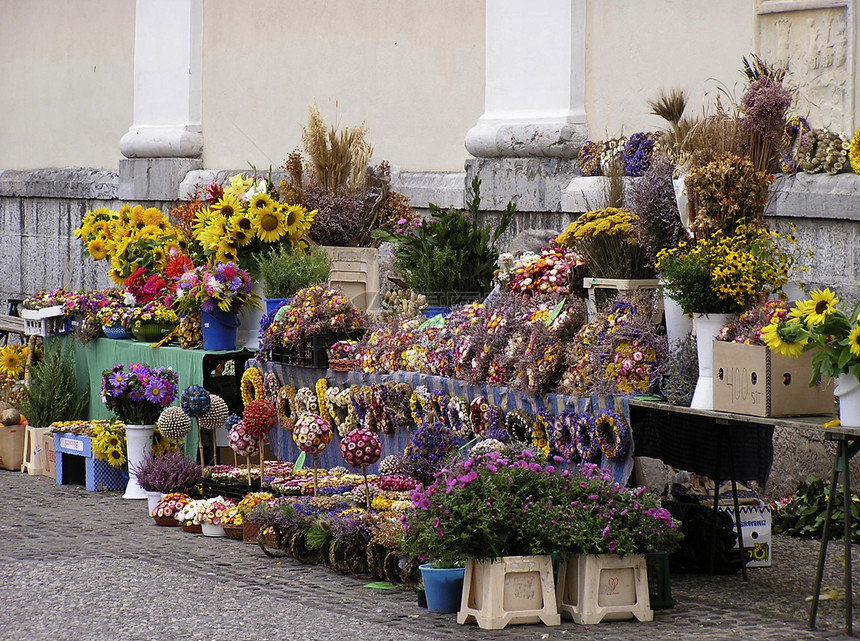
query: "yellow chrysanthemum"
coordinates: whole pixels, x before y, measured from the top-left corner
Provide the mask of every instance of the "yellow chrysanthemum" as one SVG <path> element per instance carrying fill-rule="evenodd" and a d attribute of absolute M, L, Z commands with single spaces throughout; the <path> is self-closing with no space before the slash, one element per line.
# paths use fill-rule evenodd
<path fill-rule="evenodd" d="M 264 210 L 259 213 L 256 220 L 256 224 L 257 236 L 262 242 L 271 243 L 278 241 L 286 234 L 285 221 L 285 217 L 283 212 L 279 206 L 278 208 Z"/>
<path fill-rule="evenodd" d="M 225 220 L 237 214 L 243 213 L 244 210 L 242 204 L 236 196 L 225 192 L 223 196 L 210 207 L 210 214 L 220 214 Z"/>
<path fill-rule="evenodd" d="M 811 325 L 816 325 L 825 321 L 828 315 L 832 313 L 839 301 L 835 294 L 828 287 L 823 290 L 818 289 L 811 292 L 809 300 L 804 302 L 805 312 L 805 321 Z"/>
<path fill-rule="evenodd" d="M 108 257 L 108 253 L 106 249 L 105 242 L 102 238 L 96 238 L 87 244 L 87 249 L 90 255 L 96 260 L 102 260 Z"/>
<path fill-rule="evenodd" d="M 145 225 L 156 225 L 161 226 L 165 222 L 163 214 L 159 209 L 150 207 L 144 210 L 142 217 Z"/>

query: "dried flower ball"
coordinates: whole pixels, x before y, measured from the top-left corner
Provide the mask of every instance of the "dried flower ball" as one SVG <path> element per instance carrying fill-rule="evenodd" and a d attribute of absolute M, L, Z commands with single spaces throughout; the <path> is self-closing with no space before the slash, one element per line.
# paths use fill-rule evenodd
<path fill-rule="evenodd" d="M 243 421 L 241 420 L 230 428 L 228 435 L 228 441 L 231 447 L 237 455 L 247 457 L 259 451 L 259 439 L 248 432 Z"/>
<path fill-rule="evenodd" d="M 308 454 L 314 455 L 324 451 L 330 442 L 332 437 L 331 425 L 317 414 L 306 412 L 297 421 L 292 434 L 293 439 L 299 449 Z"/>
<path fill-rule="evenodd" d="M 402 457 L 395 454 L 390 454 L 381 460 L 378 467 L 379 476 L 384 476 L 402 474 L 405 469 Z"/>
<path fill-rule="evenodd" d="M 204 415 L 210 409 L 210 394 L 206 389 L 198 385 L 191 385 L 184 390 L 181 399 L 181 408 L 188 416 L 198 418 Z"/>
<path fill-rule="evenodd" d="M 381 455 L 381 447 L 378 434 L 365 428 L 357 428 L 347 433 L 343 438 L 340 445 L 341 453 L 345 461 L 354 468 L 364 468 L 378 461 Z"/>
<path fill-rule="evenodd" d="M 157 421 L 157 426 L 160 432 L 164 437 L 176 440 L 183 439 L 189 432 L 191 428 L 191 420 L 180 407 L 174 406 L 169 406 L 162 411 Z"/>
<path fill-rule="evenodd" d="M 245 408 L 242 419 L 245 425 L 247 431 L 258 438 L 262 438 L 266 433 L 274 427 L 277 419 L 277 412 L 274 406 L 268 401 L 262 399 L 258 399 L 250 402 Z"/>
<path fill-rule="evenodd" d="M 218 429 L 224 425 L 229 415 L 229 410 L 227 404 L 219 395 L 210 394 L 210 405 L 209 410 L 198 419 L 200 427 L 211 430 Z"/>

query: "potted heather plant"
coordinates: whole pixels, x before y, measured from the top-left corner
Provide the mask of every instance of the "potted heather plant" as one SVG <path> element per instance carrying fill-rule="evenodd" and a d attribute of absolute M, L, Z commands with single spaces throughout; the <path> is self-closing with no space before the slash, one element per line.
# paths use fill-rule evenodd
<path fill-rule="evenodd" d="M 189 493 L 196 485 L 202 481 L 202 471 L 199 464 L 186 458 L 181 451 L 159 455 L 151 453 L 143 459 L 141 463 L 134 468 L 139 485 L 146 491 L 148 500 L 157 502 L 163 495 L 171 493 Z M 150 512 L 156 506 L 150 505 Z"/>

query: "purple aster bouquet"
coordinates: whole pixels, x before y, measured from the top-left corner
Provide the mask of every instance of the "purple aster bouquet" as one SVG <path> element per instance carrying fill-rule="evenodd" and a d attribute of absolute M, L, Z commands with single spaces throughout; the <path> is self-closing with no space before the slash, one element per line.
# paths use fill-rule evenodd
<path fill-rule="evenodd" d="M 253 283 L 248 272 L 232 262 L 225 263 L 209 263 L 185 272 L 177 282 L 176 299 L 177 306 L 182 312 L 198 308 L 207 313 L 212 313 L 217 308 L 225 312 L 239 311 L 245 304 L 259 308 L 259 296 L 252 291 Z"/>
<path fill-rule="evenodd" d="M 162 409 L 170 405 L 176 397 L 178 376 L 172 369 L 162 367 L 152 368 L 147 365 L 130 363 L 126 372 L 124 365 L 118 364 L 103 372 L 101 394 L 102 400 L 106 407 L 119 417 L 124 423 L 134 425 L 155 425 Z"/>

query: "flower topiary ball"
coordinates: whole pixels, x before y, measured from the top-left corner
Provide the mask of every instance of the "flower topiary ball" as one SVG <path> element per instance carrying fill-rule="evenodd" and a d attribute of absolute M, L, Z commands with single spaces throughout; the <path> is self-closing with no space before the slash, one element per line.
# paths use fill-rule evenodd
<path fill-rule="evenodd" d="M 227 404 L 219 395 L 210 394 L 210 405 L 209 410 L 198 419 L 200 426 L 205 429 L 214 430 L 223 426 L 228 418 L 229 412 Z"/>
<path fill-rule="evenodd" d="M 345 461 L 354 468 L 364 468 L 378 461 L 381 455 L 381 447 L 378 435 L 374 432 L 365 428 L 357 428 L 347 433 L 343 438 L 340 445 L 341 453 Z"/>
<path fill-rule="evenodd" d="M 181 409 L 190 417 L 198 418 L 204 415 L 210 409 L 210 396 L 209 392 L 199 385 L 191 385 L 184 390 L 181 399 Z"/>
<path fill-rule="evenodd" d="M 228 435 L 228 442 L 237 455 L 247 457 L 259 451 L 259 439 L 248 433 L 244 422 L 241 420 L 230 428 Z"/>
<path fill-rule="evenodd" d="M 293 439 L 296 444 L 303 452 L 313 455 L 324 451 L 330 442 L 332 437 L 331 425 L 317 414 L 306 412 L 297 421 L 292 434 Z"/>
<path fill-rule="evenodd" d="M 277 412 L 274 406 L 268 401 L 262 399 L 258 399 L 249 403 L 245 408 L 242 419 L 245 424 L 247 431 L 258 438 L 262 438 L 266 433 L 274 427 L 277 419 Z"/>
<path fill-rule="evenodd" d="M 191 428 L 191 420 L 183 411 L 180 407 L 174 406 L 169 406 L 162 411 L 157 421 L 157 426 L 161 434 L 165 437 L 175 440 L 183 439 L 189 432 Z"/>

